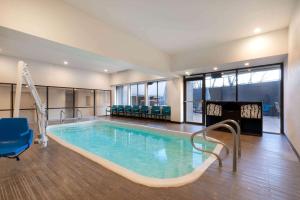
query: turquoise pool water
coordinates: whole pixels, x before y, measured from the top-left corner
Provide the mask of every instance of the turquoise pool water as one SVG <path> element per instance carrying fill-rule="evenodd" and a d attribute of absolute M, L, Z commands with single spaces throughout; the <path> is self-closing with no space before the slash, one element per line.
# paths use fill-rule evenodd
<path fill-rule="evenodd" d="M 190 137 L 178 134 L 172 134 L 159 130 L 152 130 L 107 122 L 95 121 L 96 122 L 71 124 L 58 126 L 49 127 L 47 131 L 66 142 L 107 160 L 119 165 L 124 168 L 143 176 L 162 179 L 179 177 L 190 173 L 200 166 L 209 156 L 192 148 L 190 141 Z M 205 149 L 212 150 L 217 146 L 213 143 L 209 143 L 200 139 L 196 139 L 197 144 Z"/>

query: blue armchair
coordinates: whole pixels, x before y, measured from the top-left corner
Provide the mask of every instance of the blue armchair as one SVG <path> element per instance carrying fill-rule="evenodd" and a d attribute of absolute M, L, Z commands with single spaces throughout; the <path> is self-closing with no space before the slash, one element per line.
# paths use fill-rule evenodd
<path fill-rule="evenodd" d="M 33 132 L 29 127 L 28 122 L 26 118 L 0 118 L 0 157 L 16 158 L 16 160 L 19 160 L 19 155 L 23 153 L 25 151 L 32 145 L 33 139 Z"/>

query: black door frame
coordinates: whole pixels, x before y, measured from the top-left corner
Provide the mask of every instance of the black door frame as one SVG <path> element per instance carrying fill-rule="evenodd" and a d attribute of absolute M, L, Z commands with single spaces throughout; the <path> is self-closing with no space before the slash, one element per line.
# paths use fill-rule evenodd
<path fill-rule="evenodd" d="M 279 65 L 281 70 L 280 92 L 280 133 L 273 133 L 276 134 L 284 134 L 284 64 L 282 63 L 273 63 L 271 64 L 261 65 L 246 67 L 241 67 L 223 70 L 217 71 L 208 72 L 204 73 L 192 74 L 188 76 L 184 76 L 183 80 L 184 82 L 184 122 L 187 123 L 192 124 L 205 125 L 205 116 L 206 108 L 205 110 L 206 98 L 206 93 L 205 78 L 207 74 L 227 72 L 231 71 L 235 71 L 236 75 L 236 101 L 239 101 L 238 96 L 238 72 L 239 70 L 243 70 L 261 68 L 268 67 L 276 65 Z M 189 80 L 197 80 L 199 79 L 203 79 L 202 97 L 203 99 L 203 110 L 202 123 L 197 123 L 187 122 L 186 119 L 186 101 L 185 103 L 186 95 L 186 81 Z M 263 132 L 266 133 L 270 133 L 274 134 L 271 132 Z"/>
<path fill-rule="evenodd" d="M 205 98 L 206 100 L 205 93 L 205 77 L 204 75 L 200 75 L 198 76 L 194 76 L 190 78 L 184 77 L 184 110 L 184 122 L 186 123 L 200 125 L 205 125 Z M 202 122 L 191 122 L 187 121 L 187 116 L 186 118 L 187 113 L 186 106 L 187 106 L 186 97 L 187 92 L 186 89 L 186 85 L 187 81 L 195 81 L 198 80 L 202 81 L 202 91 L 201 89 L 202 97 Z"/>

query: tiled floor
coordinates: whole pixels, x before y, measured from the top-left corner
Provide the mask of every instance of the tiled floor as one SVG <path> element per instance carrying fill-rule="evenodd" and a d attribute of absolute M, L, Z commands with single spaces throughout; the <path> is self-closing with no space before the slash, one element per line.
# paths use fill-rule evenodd
<path fill-rule="evenodd" d="M 234 174 L 231 170 L 232 165 L 231 155 L 225 158 L 223 167 L 219 168 L 216 162 L 208 168 L 206 172 L 196 181 L 190 184 L 176 188 L 151 188 L 136 184 L 110 171 L 51 140 L 47 149 L 41 149 L 36 144 L 22 156 L 22 160 L 19 163 L 14 160 L 0 159 L 0 200 L 27 199 L 81 199 L 129 199 L 141 199 L 145 200 L 149 199 L 153 200 L 158 199 L 178 199 L 183 200 L 187 199 L 204 200 L 217 199 L 254 200 L 259 199 L 263 200 L 267 199 L 300 200 L 300 164 L 290 146 L 284 135 L 264 134 L 264 137 L 246 136 L 242 135 L 242 157 L 238 163 L 238 172 Z M 193 125 L 169 123 L 147 120 L 142 120 L 119 118 L 113 118 L 107 117 L 106 119 L 122 121 L 175 130 L 193 132 L 201 129 L 203 127 Z M 231 145 L 231 138 L 230 134 L 221 132 L 211 132 L 210 135 L 223 141 Z"/>

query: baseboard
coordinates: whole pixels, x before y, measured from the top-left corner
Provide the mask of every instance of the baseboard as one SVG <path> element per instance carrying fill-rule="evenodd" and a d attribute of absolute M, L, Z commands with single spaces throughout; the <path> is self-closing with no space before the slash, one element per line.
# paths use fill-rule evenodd
<path fill-rule="evenodd" d="M 299 163 L 300 161 L 300 155 L 289 139 L 286 135 L 287 134 L 283 134 L 286 138 L 288 142 L 292 148 L 292 149 L 296 155 L 298 159 Z"/>

